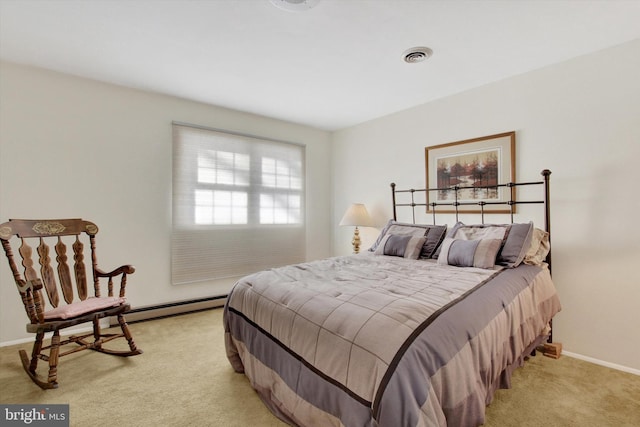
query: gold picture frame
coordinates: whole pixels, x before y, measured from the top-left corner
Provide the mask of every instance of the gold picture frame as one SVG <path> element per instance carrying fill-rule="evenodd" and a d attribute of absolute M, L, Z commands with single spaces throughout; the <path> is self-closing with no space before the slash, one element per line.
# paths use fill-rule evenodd
<path fill-rule="evenodd" d="M 484 187 L 515 182 L 516 173 L 515 168 L 515 131 L 508 132 L 438 145 L 425 148 L 426 183 L 427 189 L 438 189 L 434 191 L 427 191 L 427 212 L 431 213 L 434 208 L 430 203 L 451 203 L 451 205 L 435 206 L 436 213 L 452 213 L 457 212 L 453 204 L 456 200 L 454 187 L 464 187 L 457 191 L 457 201 L 463 203 L 457 207 L 459 212 L 477 213 L 481 211 L 480 204 L 485 201 L 484 213 L 507 213 L 512 211 L 507 203 L 515 197 L 515 187 L 482 188 Z M 514 213 L 516 205 L 513 205 Z"/>

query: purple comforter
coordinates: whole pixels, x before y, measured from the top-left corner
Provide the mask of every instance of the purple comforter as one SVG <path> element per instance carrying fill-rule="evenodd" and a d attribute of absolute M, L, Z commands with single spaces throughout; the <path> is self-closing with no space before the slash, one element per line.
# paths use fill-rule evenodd
<path fill-rule="evenodd" d="M 498 387 L 509 387 L 509 376 L 534 346 L 544 339 L 548 322 L 561 307 L 547 269 L 524 265 L 515 269 L 489 270 L 438 265 L 434 262 L 365 254 L 334 258 L 264 271 L 245 277 L 236 284 L 229 295 L 224 315 L 226 352 L 234 369 L 245 373 L 268 407 L 278 416 L 292 425 L 309 426 L 411 426 L 428 425 L 471 426 L 483 423 L 485 407 Z"/>

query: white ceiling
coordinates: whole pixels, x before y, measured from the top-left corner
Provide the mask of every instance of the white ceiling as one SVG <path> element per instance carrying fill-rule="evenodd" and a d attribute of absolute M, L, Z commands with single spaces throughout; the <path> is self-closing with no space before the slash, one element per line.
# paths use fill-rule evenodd
<path fill-rule="evenodd" d="M 129 1 L 63 0 L 0 0 L 0 58 L 135 88 L 167 94 L 289 121 L 327 130 L 340 129 L 440 98 L 640 37 L 640 1 L 573 0 L 539 1 L 511 0 L 492 1 L 384 0 L 320 0 L 315 7 L 304 12 L 289 12 L 275 7 L 267 0 L 133 0 Z M 427 62 L 412 64 L 402 62 L 402 53 L 413 46 L 429 46 L 435 53 Z"/>

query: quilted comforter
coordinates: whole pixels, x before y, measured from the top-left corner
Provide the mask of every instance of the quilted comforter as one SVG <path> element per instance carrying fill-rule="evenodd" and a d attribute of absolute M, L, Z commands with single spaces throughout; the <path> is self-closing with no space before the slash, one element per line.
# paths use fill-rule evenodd
<path fill-rule="evenodd" d="M 547 268 L 524 265 L 514 269 L 491 270 L 440 265 L 432 261 L 363 254 L 334 258 L 268 270 L 247 276 L 236 283 L 228 298 L 224 314 L 226 355 L 236 371 L 245 373 L 264 402 L 277 416 L 293 426 L 470 426 L 483 424 L 485 408 L 497 388 L 508 387 L 511 373 L 546 336 L 549 321 L 561 307 Z"/>

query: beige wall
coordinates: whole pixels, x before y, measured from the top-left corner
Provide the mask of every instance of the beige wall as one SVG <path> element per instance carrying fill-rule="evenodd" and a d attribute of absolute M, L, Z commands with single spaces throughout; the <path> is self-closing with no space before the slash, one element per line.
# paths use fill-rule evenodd
<path fill-rule="evenodd" d="M 402 188 L 425 188 L 424 147 L 513 130 L 517 131 L 517 179 L 537 180 L 542 169 L 551 168 L 553 275 L 563 306 L 554 323 L 554 340 L 563 343 L 564 349 L 577 355 L 640 373 L 640 282 L 638 270 L 640 262 L 640 230 L 636 224 L 640 209 L 639 166 L 640 152 L 640 40 L 629 43 L 482 87 L 336 132 L 333 137 L 334 175 L 334 224 L 338 223 L 348 204 L 357 201 L 367 205 L 379 228 L 391 215 L 389 182 L 394 181 Z M 351 229 L 336 226 L 334 230 L 334 254 L 349 253 Z M 376 237 L 377 229 L 366 229 L 361 232 L 368 245 Z M 518 219 L 524 220 L 531 211 L 524 209 Z"/>
<path fill-rule="evenodd" d="M 640 259 L 640 231 L 632 225 L 640 210 L 640 189 L 629 187 L 637 181 L 640 147 L 640 40 L 627 44 L 472 90 L 334 133 L 328 133 L 262 117 L 7 63 L 0 63 L 0 220 L 16 217 L 56 217 L 79 216 L 97 221 L 101 228 L 101 263 L 105 265 L 135 264 L 138 270 L 131 280 L 127 295 L 135 307 L 225 293 L 232 283 L 224 282 L 187 286 L 171 286 L 169 270 L 171 215 L 171 121 L 183 121 L 307 144 L 307 171 L 308 259 L 350 253 L 351 229 L 336 226 L 349 203 L 365 202 L 379 227 L 391 216 L 389 182 L 394 181 L 403 188 L 424 188 L 424 147 L 512 130 L 517 130 L 517 177 L 524 180 L 538 179 L 541 169 L 551 168 L 554 277 L 564 309 L 555 319 L 555 338 L 571 353 L 637 372 L 640 368 L 640 338 L 636 329 L 640 321 L 640 288 L 634 266 Z M 25 318 L 5 264 L 0 261 L 0 343 L 23 338 Z M 376 237 L 376 228 L 362 229 L 365 247 Z M 531 210 L 524 209 L 517 219 L 538 218 Z M 333 177 L 325 175 L 333 165 Z"/>
<path fill-rule="evenodd" d="M 330 168 L 330 133 L 249 114 L 125 88 L 47 71 L 8 63 L 0 63 L 0 223 L 12 218 L 46 218 L 81 217 L 92 220 L 100 226 L 99 245 L 100 264 L 105 270 L 128 262 L 138 269 L 128 282 L 127 297 L 134 307 L 226 294 L 233 282 L 228 281 L 191 285 L 171 286 L 170 281 L 171 186 L 172 121 L 180 121 L 306 144 L 307 172 L 307 258 L 312 259 L 327 257 L 331 251 L 330 183 L 325 172 Z M 6 262 L 0 263 L 0 344 L 27 337 L 24 326 L 27 320 Z"/>

